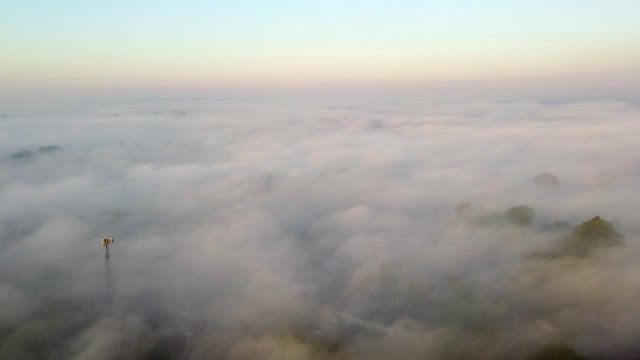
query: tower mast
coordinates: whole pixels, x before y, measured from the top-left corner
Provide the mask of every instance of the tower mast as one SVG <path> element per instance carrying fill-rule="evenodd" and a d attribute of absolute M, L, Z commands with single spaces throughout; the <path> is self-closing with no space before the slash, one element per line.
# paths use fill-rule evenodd
<path fill-rule="evenodd" d="M 104 254 L 106 265 L 106 269 L 107 291 L 107 300 L 110 305 L 112 301 L 111 286 L 111 281 L 110 258 L 110 247 L 114 242 L 113 237 L 102 237 L 101 241 L 103 246 L 105 247 L 105 256 Z"/>

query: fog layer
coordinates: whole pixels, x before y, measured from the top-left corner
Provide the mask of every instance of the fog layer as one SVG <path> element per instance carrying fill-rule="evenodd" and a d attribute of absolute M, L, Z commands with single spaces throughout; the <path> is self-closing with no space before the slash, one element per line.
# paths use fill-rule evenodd
<path fill-rule="evenodd" d="M 637 196 L 640 192 L 640 107 L 632 102 L 597 100 L 554 103 L 538 101 L 448 101 L 427 99 L 370 97 L 366 98 L 230 99 L 167 99 L 87 102 L 80 104 L 4 104 L 0 128 L 0 358 L 26 358 L 45 353 L 57 358 L 90 359 L 142 358 L 221 359 L 477 359 L 528 358 L 548 344 L 565 343 L 585 358 L 630 358 L 636 353 L 640 324 L 640 253 Z M 580 254 L 559 250 L 574 226 L 598 216 L 608 221 L 625 240 Z M 112 236 L 113 304 L 108 303 L 101 236 Z M 523 220 L 506 210 L 523 204 L 534 211 Z"/>

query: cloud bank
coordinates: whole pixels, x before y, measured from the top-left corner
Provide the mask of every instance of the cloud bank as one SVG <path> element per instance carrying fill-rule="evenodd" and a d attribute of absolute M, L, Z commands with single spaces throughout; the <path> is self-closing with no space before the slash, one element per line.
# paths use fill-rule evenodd
<path fill-rule="evenodd" d="M 637 103 L 607 100 L 566 102 L 438 100 L 419 98 L 302 98 L 148 99 L 121 101 L 88 101 L 77 104 L 4 104 L 0 137 L 0 354 L 9 359 L 44 354 L 75 359 L 156 358 L 199 359 L 254 359 L 527 358 L 547 344 L 565 343 L 587 358 L 633 358 L 640 332 L 640 313 L 634 310 L 640 298 L 638 233 L 640 221 L 635 197 L 640 191 L 640 158 L 637 154 L 640 110 Z M 546 256 L 574 226 L 595 216 L 609 220 L 625 238 L 623 245 L 595 250 L 588 256 Z M 103 252 L 98 239 L 105 234 L 117 238 L 112 251 L 115 303 L 107 306 Z M 525 204 L 536 211 L 530 225 L 498 221 L 507 209 Z"/>

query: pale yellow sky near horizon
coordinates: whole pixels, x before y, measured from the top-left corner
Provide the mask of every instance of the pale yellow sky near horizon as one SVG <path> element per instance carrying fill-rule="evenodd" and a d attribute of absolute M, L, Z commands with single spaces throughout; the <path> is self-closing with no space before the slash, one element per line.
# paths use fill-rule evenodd
<path fill-rule="evenodd" d="M 454 4 L 432 1 L 363 1 L 310 4 L 279 0 L 267 4 L 253 0 L 232 4 L 221 2 L 186 1 L 182 3 L 137 0 L 130 1 L 62 3 L 55 5 L 41 0 L 28 4 L 0 4 L 1 35 L 4 50 L 0 59 L 0 93 L 115 91 L 205 91 L 273 89 L 310 89 L 389 87 L 428 87 L 459 82 L 497 86 L 511 82 L 521 84 L 559 78 L 569 79 L 576 91 L 594 79 L 622 92 L 636 88 L 634 82 L 640 72 L 640 2 L 613 0 L 609 2 L 568 0 L 559 5 L 548 0 L 514 2 L 470 1 Z"/>

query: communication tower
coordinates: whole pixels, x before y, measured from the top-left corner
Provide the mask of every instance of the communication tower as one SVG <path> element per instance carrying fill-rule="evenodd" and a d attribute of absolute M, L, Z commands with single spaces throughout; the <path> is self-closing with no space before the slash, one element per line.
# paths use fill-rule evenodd
<path fill-rule="evenodd" d="M 111 286 L 111 281 L 110 258 L 110 247 L 114 242 L 113 237 L 102 237 L 101 242 L 105 249 L 105 255 L 104 255 L 106 263 L 106 267 L 107 289 L 108 303 L 112 302 Z"/>

